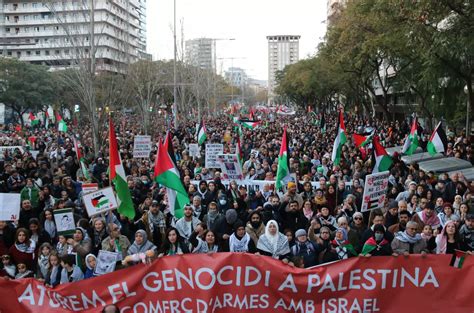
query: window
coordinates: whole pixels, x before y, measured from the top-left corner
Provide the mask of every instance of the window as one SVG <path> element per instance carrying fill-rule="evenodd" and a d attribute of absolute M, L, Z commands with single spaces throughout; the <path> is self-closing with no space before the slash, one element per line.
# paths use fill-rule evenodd
<path fill-rule="evenodd" d="M 37 8 L 37 4 L 35 1 L 33 4 L 32 2 L 32 7 L 35 8 Z"/>
<path fill-rule="evenodd" d="M 30 56 L 31 55 L 31 51 L 26 51 L 27 56 Z"/>
<path fill-rule="evenodd" d="M 41 51 L 38 50 L 36 51 L 35 52 L 36 55 L 41 55 Z"/>
<path fill-rule="evenodd" d="M 38 27 L 34 27 L 34 30 L 37 32 L 41 31 L 40 30 L 40 28 Z"/>
<path fill-rule="evenodd" d="M 58 55 L 60 54 L 60 50 L 55 50 L 55 54 Z"/>
<path fill-rule="evenodd" d="M 45 50 L 45 55 L 48 56 L 50 55 L 50 51 L 49 50 Z"/>
<path fill-rule="evenodd" d="M 21 57 L 21 51 L 17 51 L 17 56 L 18 58 Z"/>

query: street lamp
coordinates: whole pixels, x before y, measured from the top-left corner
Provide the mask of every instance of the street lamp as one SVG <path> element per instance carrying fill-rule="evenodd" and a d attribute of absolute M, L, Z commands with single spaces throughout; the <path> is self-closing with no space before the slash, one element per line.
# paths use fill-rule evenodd
<path fill-rule="evenodd" d="M 467 96 L 466 122 L 466 137 L 469 138 L 471 134 L 470 129 L 470 101 L 469 88 L 467 84 L 464 87 L 464 92 Z M 472 91 L 472 87 L 471 85 L 471 89 Z"/>

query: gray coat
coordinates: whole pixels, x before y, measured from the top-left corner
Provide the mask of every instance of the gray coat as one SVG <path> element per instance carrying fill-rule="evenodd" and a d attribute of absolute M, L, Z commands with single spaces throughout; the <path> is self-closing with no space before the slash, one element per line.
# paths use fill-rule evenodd
<path fill-rule="evenodd" d="M 394 253 L 401 254 L 405 252 L 409 252 L 410 251 L 410 247 L 409 243 L 400 241 L 399 239 L 395 238 L 394 238 L 391 244 L 392 249 Z M 421 239 L 414 244 L 413 250 L 413 254 L 419 254 L 423 251 L 428 252 L 427 248 L 427 244 L 425 240 Z"/>

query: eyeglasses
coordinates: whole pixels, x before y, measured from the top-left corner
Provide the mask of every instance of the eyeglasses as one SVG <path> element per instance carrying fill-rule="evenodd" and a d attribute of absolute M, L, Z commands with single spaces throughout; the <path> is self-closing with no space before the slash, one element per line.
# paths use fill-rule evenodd
<path fill-rule="evenodd" d="M 355 217 L 352 219 L 357 220 L 361 220 L 363 219 L 359 217 Z"/>

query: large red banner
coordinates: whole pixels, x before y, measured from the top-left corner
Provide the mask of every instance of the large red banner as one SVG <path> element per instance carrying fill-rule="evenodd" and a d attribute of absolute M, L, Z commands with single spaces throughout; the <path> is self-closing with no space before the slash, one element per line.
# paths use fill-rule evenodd
<path fill-rule="evenodd" d="M 245 254 L 219 253 L 164 257 L 149 265 L 140 265 L 95 278 L 58 286 L 52 290 L 34 279 L 14 281 L 1 281 L 0 286 L 0 312 L 98 312 L 106 304 L 114 303 L 124 312 L 289 312 L 314 312 L 331 313 L 354 312 L 444 312 L 457 313 L 474 312 L 474 257 L 467 257 L 461 269 L 449 266 L 451 255 L 414 256 L 355 258 L 311 269 L 293 268 L 268 257 Z"/>

